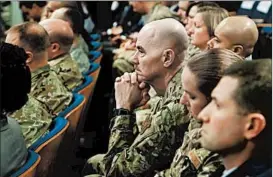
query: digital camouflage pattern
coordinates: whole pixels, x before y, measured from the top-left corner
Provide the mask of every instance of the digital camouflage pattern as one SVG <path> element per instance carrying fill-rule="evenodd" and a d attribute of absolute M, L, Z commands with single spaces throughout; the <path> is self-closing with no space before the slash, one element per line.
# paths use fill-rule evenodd
<path fill-rule="evenodd" d="M 185 106 L 178 104 L 183 92 L 181 82 L 181 69 L 169 83 L 164 97 L 157 102 L 151 110 L 151 112 L 142 124 L 140 130 L 137 128 L 135 115 L 133 116 L 128 115 L 116 116 L 111 121 L 111 132 L 108 151 L 105 155 L 98 155 L 91 157 L 88 161 L 90 173 L 115 177 L 130 176 L 153 176 L 158 171 L 167 168 L 171 162 L 175 154 L 175 150 L 182 144 L 183 137 L 189 123 L 188 113 Z"/>
<path fill-rule="evenodd" d="M 198 177 L 221 176 L 222 172 L 223 172 L 224 168 L 222 161 L 219 155 L 211 152 L 201 147 L 200 141 L 201 133 L 201 124 L 198 123 L 196 119 L 192 118 L 187 132 L 185 134 L 182 146 L 178 149 L 171 165 L 168 169 L 162 171 L 155 175 L 155 177 Z"/>
<path fill-rule="evenodd" d="M 86 54 L 87 56 L 89 52 L 89 48 L 88 45 L 85 41 L 81 35 L 79 35 L 78 40 L 79 40 L 79 44 L 80 46 Z"/>
<path fill-rule="evenodd" d="M 80 47 L 80 40 L 78 36 L 77 41 L 78 39 L 78 45 L 75 45 L 73 44 L 70 50 L 70 54 L 73 60 L 75 60 L 77 62 L 79 69 L 81 73 L 86 72 L 89 70 L 90 66 L 90 64 L 88 56 L 84 51 L 82 47 L 81 45 Z"/>
<path fill-rule="evenodd" d="M 155 104 L 160 100 L 158 99 L 162 99 L 162 97 L 158 96 L 157 95 L 156 91 L 155 91 L 152 86 L 149 91 L 150 100 L 143 106 L 138 108 L 134 111 L 136 115 L 136 122 L 139 129 L 139 130 L 141 129 L 141 125 L 142 123 L 150 113 L 151 111 L 151 107 L 152 109 L 153 105 L 157 105 Z"/>
<path fill-rule="evenodd" d="M 31 90 L 30 95 L 32 96 L 40 102 L 41 102 L 44 107 L 49 114 L 53 117 L 57 116 L 60 112 L 64 110 L 70 103 L 72 99 L 72 93 L 68 92 L 68 91 L 61 82 L 58 78 L 56 73 L 52 70 L 51 70 L 49 65 L 47 65 L 31 73 Z"/>
<path fill-rule="evenodd" d="M 124 74 L 125 72 L 129 72 L 130 73 L 134 71 L 133 59 L 134 53 L 135 55 L 135 50 L 133 50 L 119 49 L 121 50 L 120 53 L 115 56 L 115 59 L 112 66 L 114 68 L 116 68 L 118 76 L 120 76 Z"/>
<path fill-rule="evenodd" d="M 49 61 L 49 64 L 51 67 L 56 73 L 58 77 L 65 87 L 70 91 L 82 84 L 83 80 L 83 76 L 79 69 L 77 62 L 72 59 L 70 54 L 65 54 L 61 56 L 60 56 L 57 58 Z"/>
<path fill-rule="evenodd" d="M 185 62 L 186 62 L 191 59 L 194 55 L 199 54 L 201 51 L 199 48 L 192 44 L 191 45 L 191 40 L 192 40 L 189 36 L 189 42 L 186 55 L 184 61 Z"/>
<path fill-rule="evenodd" d="M 52 117 L 50 115 L 35 98 L 29 95 L 29 99 L 25 105 L 20 109 L 8 116 L 12 118 L 13 118 L 20 124 L 27 147 L 31 145 L 45 133 L 50 125 L 52 121 Z"/>

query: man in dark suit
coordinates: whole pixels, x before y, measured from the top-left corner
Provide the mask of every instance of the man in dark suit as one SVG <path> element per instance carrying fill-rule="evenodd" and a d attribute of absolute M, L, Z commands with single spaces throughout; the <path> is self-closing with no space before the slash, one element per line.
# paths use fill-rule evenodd
<path fill-rule="evenodd" d="M 272 160 L 272 76 L 271 59 L 265 59 L 253 61 L 245 61 L 241 63 L 236 63 L 226 70 L 223 77 L 217 86 L 213 91 L 211 96 L 213 100 L 199 113 L 198 118 L 203 122 L 201 142 L 203 147 L 211 151 L 219 153 L 223 158 L 223 163 L 226 169 L 221 177 L 264 177 L 271 176 L 272 172 L 271 162 Z"/>

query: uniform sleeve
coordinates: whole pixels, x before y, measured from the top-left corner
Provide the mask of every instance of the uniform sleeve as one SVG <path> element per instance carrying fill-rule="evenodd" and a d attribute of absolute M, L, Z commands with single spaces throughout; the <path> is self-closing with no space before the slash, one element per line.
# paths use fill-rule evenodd
<path fill-rule="evenodd" d="M 90 67 L 90 63 L 88 58 L 87 56 L 81 48 L 75 48 L 77 49 L 73 49 L 70 53 L 72 57 L 73 60 L 76 61 L 79 67 L 79 70 L 81 73 L 86 72 L 88 71 Z"/>
<path fill-rule="evenodd" d="M 155 175 L 155 177 L 206 177 L 213 176 L 211 175 L 221 176 L 222 172 L 224 169 L 222 162 L 218 154 L 213 153 L 202 148 L 199 148 L 201 149 L 191 151 L 189 156 L 182 155 L 180 156 L 176 156 L 171 167 L 162 171 Z"/>
<path fill-rule="evenodd" d="M 83 77 L 79 69 L 79 67 L 76 61 L 72 60 L 72 58 L 66 59 L 68 60 L 62 63 L 57 67 L 57 66 L 55 67 L 59 78 L 62 82 L 65 87 L 70 91 L 71 91 L 78 86 L 82 84 L 83 80 Z"/>
<path fill-rule="evenodd" d="M 201 166 L 199 170 L 198 168 L 198 172 L 197 176 L 200 177 L 208 177 L 214 174 L 214 176 L 221 176 L 221 175 L 224 170 L 224 168 L 221 157 L 218 154 L 210 152 L 205 158 L 202 166 Z M 199 150 L 201 151 L 201 152 L 205 150 L 203 148 Z"/>
<path fill-rule="evenodd" d="M 48 130 L 48 128 L 52 121 L 52 119 L 45 109 L 43 109 L 38 101 L 31 97 L 29 97 L 29 99 L 27 103 L 20 109 L 16 111 L 10 115 L 11 118 L 15 118 L 18 123 L 19 123 L 22 130 L 23 135 L 25 139 L 27 146 L 28 147 L 40 137 Z"/>
<path fill-rule="evenodd" d="M 188 125 L 188 120 L 181 118 L 184 115 L 180 104 L 171 103 L 170 105 L 166 106 L 156 113 L 151 119 L 157 120 L 146 124 L 149 127 L 143 132 L 138 132 L 134 130 L 136 126 L 135 121 L 132 117 L 120 116 L 115 118 L 111 133 L 109 146 L 109 150 L 101 162 L 105 165 L 105 175 L 108 176 L 118 177 L 125 176 L 150 176 L 155 174 L 155 170 L 167 167 L 170 163 L 175 153 L 175 150 L 180 146 L 183 135 Z"/>
<path fill-rule="evenodd" d="M 33 88 L 30 94 L 35 98 L 42 103 L 47 112 L 51 114 L 53 117 L 57 115 L 67 107 L 70 103 L 72 99 L 72 93 L 68 92 L 67 90 L 57 78 L 49 76 L 48 78 L 44 79 L 42 79 L 41 83 L 37 83 L 35 87 L 36 88 Z"/>

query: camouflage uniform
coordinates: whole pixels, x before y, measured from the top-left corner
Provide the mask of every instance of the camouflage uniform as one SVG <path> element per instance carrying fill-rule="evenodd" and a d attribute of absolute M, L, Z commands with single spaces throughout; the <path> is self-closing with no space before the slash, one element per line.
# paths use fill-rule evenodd
<path fill-rule="evenodd" d="M 20 109 L 8 116 L 17 120 L 16 121 L 20 124 L 27 147 L 31 145 L 45 133 L 48 129 L 48 128 L 52 121 L 52 118 L 36 99 L 31 96 L 28 96 L 29 98 L 28 102 Z"/>
<path fill-rule="evenodd" d="M 54 71 L 56 72 L 58 77 L 65 87 L 70 91 L 82 84 L 83 80 L 83 76 L 79 69 L 77 62 L 72 59 L 70 54 L 64 54 L 55 59 L 49 61 L 49 64 Z"/>
<path fill-rule="evenodd" d="M 83 50 L 83 49 L 80 45 L 80 40 L 78 36 L 77 40 L 78 44 L 76 45 L 72 45 L 71 49 L 70 50 L 70 54 L 72 58 L 72 59 L 76 61 L 79 67 L 79 69 L 81 73 L 86 72 L 88 71 L 90 67 L 90 63 L 87 55 Z"/>
<path fill-rule="evenodd" d="M 118 75 L 122 75 L 126 72 L 130 72 L 129 73 L 134 71 L 134 67 L 132 61 L 132 56 L 134 55 L 135 51 L 136 50 L 128 50 L 130 51 L 126 51 L 125 54 L 120 54 L 117 58 L 113 63 L 113 68 L 116 68 L 118 73 Z M 171 12 L 169 8 L 165 6 L 160 4 L 161 3 L 156 3 L 154 7 L 152 9 L 147 15 L 147 17 L 144 23 L 146 24 L 153 21 L 168 18 L 174 18 L 178 20 L 179 20 L 179 17 L 175 14 Z"/>
<path fill-rule="evenodd" d="M 151 111 L 151 107 L 154 107 L 151 105 L 155 105 L 161 98 L 162 100 L 162 97 L 158 96 L 156 92 L 153 88 L 152 86 L 149 91 L 150 99 L 145 105 L 135 110 L 136 118 L 136 122 L 139 129 L 140 129 L 140 126 L 142 123 L 150 113 Z"/>
<path fill-rule="evenodd" d="M 56 73 L 52 70 L 51 70 L 49 65 L 47 65 L 31 73 L 31 80 L 32 84 L 30 95 L 37 99 L 40 103 L 41 102 L 44 107 L 48 113 L 50 113 L 52 117 L 55 117 L 69 105 L 72 99 L 72 93 L 68 92 L 61 82 L 58 78 Z"/>
<path fill-rule="evenodd" d="M 117 54 L 116 58 L 113 63 L 113 68 L 116 68 L 118 73 L 117 72 L 118 76 L 119 76 L 123 75 L 125 72 L 129 72 L 129 73 L 134 71 L 134 68 L 132 60 L 133 58 L 134 53 L 135 55 L 135 50 L 127 50 L 123 49 L 123 51 L 118 54 Z"/>
<path fill-rule="evenodd" d="M 80 46 L 86 54 L 87 56 L 89 52 L 89 48 L 87 44 L 81 35 L 79 35 L 78 40 L 79 40 L 79 44 Z"/>
<path fill-rule="evenodd" d="M 172 79 L 169 83 L 164 97 L 158 101 L 151 110 L 150 114 L 142 124 L 140 129 L 137 128 L 136 123 L 135 116 L 127 115 L 122 115 L 114 117 L 111 121 L 111 132 L 108 151 L 106 154 L 93 156 L 88 161 L 90 171 L 103 175 L 116 177 L 127 176 L 150 176 L 155 174 L 157 170 L 162 170 L 169 166 L 177 148 L 182 144 L 184 133 L 188 126 L 189 120 L 188 113 L 185 107 L 178 103 L 182 94 L 181 77 L 181 69 Z"/>
<path fill-rule="evenodd" d="M 199 54 L 201 52 L 202 52 L 199 48 L 192 44 L 191 45 L 191 40 L 193 39 L 189 38 L 189 42 L 187 50 L 187 53 L 184 60 L 184 63 L 191 59 L 194 55 Z"/>
<path fill-rule="evenodd" d="M 178 149 L 171 165 L 169 169 L 159 172 L 155 177 L 198 177 L 221 176 L 225 166 L 222 165 L 222 161 L 219 155 L 211 152 L 201 147 L 200 140 L 201 135 L 200 128 L 200 124 L 197 123 L 196 119 L 192 118 L 188 130 L 185 134 L 182 146 Z"/>

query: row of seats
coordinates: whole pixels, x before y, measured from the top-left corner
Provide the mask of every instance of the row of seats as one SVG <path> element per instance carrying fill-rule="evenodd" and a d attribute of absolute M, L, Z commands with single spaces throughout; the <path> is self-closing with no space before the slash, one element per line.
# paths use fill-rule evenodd
<path fill-rule="evenodd" d="M 98 37 L 96 43 L 97 47 L 94 49 L 98 49 L 89 52 L 90 69 L 87 72 L 83 73 L 84 77 L 83 84 L 79 86 L 73 90 L 73 96 L 72 103 L 54 119 L 49 128 L 48 132 L 41 137 L 34 143 L 28 148 L 28 155 L 27 162 L 18 170 L 11 177 L 18 177 L 16 176 L 24 177 L 45 176 L 49 176 L 52 172 L 55 160 L 61 151 L 64 156 L 69 156 L 78 145 L 81 133 L 82 132 L 85 120 L 96 84 L 101 68 L 100 63 L 103 56 L 100 51 L 102 49 L 102 45 L 97 41 L 101 40 Z M 93 38 L 90 39 L 94 40 Z"/>

